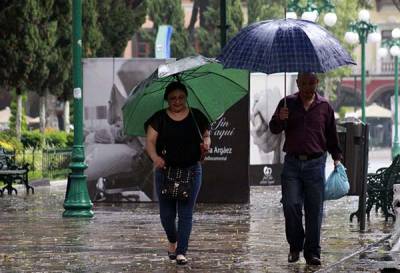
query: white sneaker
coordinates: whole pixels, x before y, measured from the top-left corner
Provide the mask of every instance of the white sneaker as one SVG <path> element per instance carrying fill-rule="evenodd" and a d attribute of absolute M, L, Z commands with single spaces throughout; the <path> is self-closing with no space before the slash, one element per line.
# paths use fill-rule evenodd
<path fill-rule="evenodd" d="M 183 265 L 187 264 L 187 260 L 185 256 L 181 254 L 177 255 L 176 259 L 176 263 L 179 265 Z"/>

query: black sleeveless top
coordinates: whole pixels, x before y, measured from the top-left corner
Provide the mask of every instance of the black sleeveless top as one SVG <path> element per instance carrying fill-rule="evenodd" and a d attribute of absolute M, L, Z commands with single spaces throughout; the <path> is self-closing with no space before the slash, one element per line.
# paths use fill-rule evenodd
<path fill-rule="evenodd" d="M 158 133 L 156 145 L 156 151 L 159 156 L 163 157 L 166 162 L 167 166 L 178 167 L 187 167 L 195 164 L 200 160 L 201 152 L 200 150 L 201 136 L 209 126 L 209 122 L 203 113 L 199 109 L 192 108 L 188 115 L 182 121 L 176 121 L 170 118 L 164 109 L 157 112 L 145 123 L 145 128 L 146 132 L 149 125 Z M 194 118 L 195 118 L 198 126 L 197 128 Z"/>

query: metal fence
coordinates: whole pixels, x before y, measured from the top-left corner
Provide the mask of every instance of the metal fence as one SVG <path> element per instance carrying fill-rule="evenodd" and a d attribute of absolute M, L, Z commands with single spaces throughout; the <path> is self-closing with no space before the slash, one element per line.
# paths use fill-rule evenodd
<path fill-rule="evenodd" d="M 42 173 L 43 177 L 50 178 L 66 178 L 70 172 L 69 165 L 71 160 L 72 154 L 72 149 L 44 149 L 42 152 Z"/>

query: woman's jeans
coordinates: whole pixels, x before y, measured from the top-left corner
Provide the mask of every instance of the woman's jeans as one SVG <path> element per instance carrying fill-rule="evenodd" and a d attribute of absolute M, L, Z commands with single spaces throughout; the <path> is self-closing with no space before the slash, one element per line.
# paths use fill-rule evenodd
<path fill-rule="evenodd" d="M 286 236 L 289 244 L 291 252 L 304 250 L 304 258 L 316 257 L 320 258 L 320 235 L 323 212 L 326 154 L 318 158 L 310 160 L 300 160 L 290 155 L 286 155 L 282 175 L 282 199 L 285 221 Z M 303 227 L 302 215 L 303 205 L 305 216 L 305 231 Z"/>
<path fill-rule="evenodd" d="M 160 196 L 160 186 L 164 178 L 164 173 L 162 170 L 156 169 L 155 176 L 156 188 L 159 200 L 160 216 L 162 225 L 166 233 L 169 243 L 177 243 L 176 255 L 180 254 L 185 255 L 187 250 L 190 235 L 192 227 L 193 212 L 197 197 L 200 190 L 202 178 L 202 168 L 199 162 L 191 167 L 194 175 L 191 194 L 189 200 L 185 201 L 173 200 L 168 200 Z M 178 225 L 176 228 L 176 216 L 178 212 Z"/>

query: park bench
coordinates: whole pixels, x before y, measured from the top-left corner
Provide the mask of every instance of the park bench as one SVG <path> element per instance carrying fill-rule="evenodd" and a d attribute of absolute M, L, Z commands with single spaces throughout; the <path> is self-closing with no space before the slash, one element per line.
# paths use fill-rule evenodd
<path fill-rule="evenodd" d="M 8 194 L 12 194 L 13 190 L 17 195 L 17 189 L 12 186 L 13 183 L 23 183 L 25 186 L 28 194 L 30 189 L 34 194 L 34 188 L 28 184 L 28 177 L 29 167 L 28 169 L 29 164 L 25 164 L 22 166 L 17 166 L 15 163 L 15 153 L 7 153 L 4 149 L 0 148 L 0 181 L 4 181 L 5 185 L 0 191 L 0 195 L 3 195 L 4 191 L 7 190 Z"/>
<path fill-rule="evenodd" d="M 377 213 L 380 209 L 385 217 L 386 222 L 390 216 L 394 222 L 395 216 L 393 206 L 392 204 L 393 200 L 393 184 L 400 184 L 400 154 L 394 158 L 394 159 L 389 167 L 385 168 L 381 168 L 376 171 L 376 173 L 371 173 L 367 175 L 367 189 L 366 212 L 369 220 L 370 212 L 375 205 L 375 210 Z"/>

